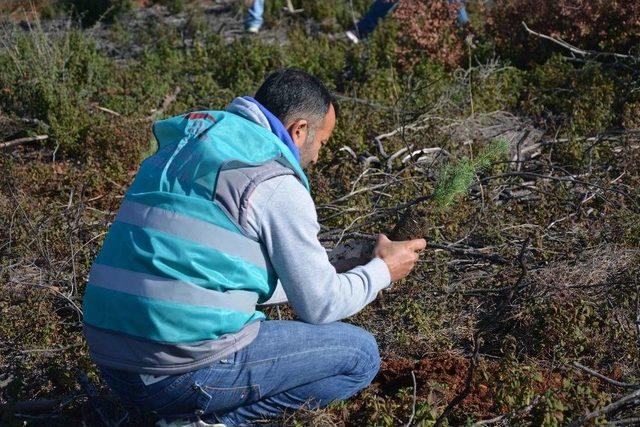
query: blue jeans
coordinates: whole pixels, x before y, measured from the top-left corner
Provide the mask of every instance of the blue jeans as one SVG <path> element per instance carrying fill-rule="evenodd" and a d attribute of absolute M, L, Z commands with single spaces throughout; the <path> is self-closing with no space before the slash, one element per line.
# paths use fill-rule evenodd
<path fill-rule="evenodd" d="M 264 4 L 264 0 L 254 0 L 252 6 L 248 10 L 245 19 L 245 28 L 249 28 L 254 27 L 260 29 L 263 23 Z"/>
<path fill-rule="evenodd" d="M 296 321 L 274 321 L 263 322 L 257 338 L 248 346 L 209 367 L 179 375 L 173 375 L 156 383 L 145 385 L 138 374 L 101 367 L 102 376 L 112 390 L 124 400 L 145 412 L 169 419 L 200 417 L 203 421 L 224 423 L 229 426 L 246 425 L 256 420 L 276 417 L 303 407 L 314 409 L 325 406 L 334 401 L 346 399 L 369 385 L 379 369 L 380 359 L 375 338 L 364 330 L 355 326 L 339 322 L 323 325 L 314 325 Z"/>
<path fill-rule="evenodd" d="M 370 33 L 374 31 L 380 20 L 383 19 L 397 7 L 401 0 L 376 0 L 370 7 L 365 14 L 357 24 L 356 27 L 358 36 L 365 39 Z M 470 22 L 464 5 L 464 0 L 448 0 L 450 4 L 460 4 L 457 17 L 458 24 L 460 25 Z"/>

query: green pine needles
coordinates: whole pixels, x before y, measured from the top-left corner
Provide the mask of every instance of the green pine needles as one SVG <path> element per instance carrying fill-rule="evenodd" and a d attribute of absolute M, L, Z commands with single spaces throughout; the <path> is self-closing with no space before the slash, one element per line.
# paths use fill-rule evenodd
<path fill-rule="evenodd" d="M 455 199 L 467 193 L 472 184 L 476 174 L 486 170 L 494 163 L 499 160 L 507 154 L 509 150 L 508 142 L 503 139 L 493 141 L 488 145 L 472 160 L 465 156 L 455 164 L 448 164 L 442 170 L 434 192 L 432 202 L 438 210 L 444 210 L 452 205 Z"/>

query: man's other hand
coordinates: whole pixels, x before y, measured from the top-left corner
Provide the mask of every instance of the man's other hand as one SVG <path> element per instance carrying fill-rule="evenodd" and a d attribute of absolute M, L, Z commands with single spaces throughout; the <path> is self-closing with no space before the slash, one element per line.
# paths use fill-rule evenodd
<path fill-rule="evenodd" d="M 374 257 L 379 257 L 385 262 L 390 272 L 391 281 L 396 281 L 403 278 L 408 275 L 410 271 L 414 268 L 415 264 L 419 257 L 419 253 L 426 247 L 426 239 L 418 239 L 403 241 L 390 241 L 385 234 L 379 234 L 374 252 Z"/>

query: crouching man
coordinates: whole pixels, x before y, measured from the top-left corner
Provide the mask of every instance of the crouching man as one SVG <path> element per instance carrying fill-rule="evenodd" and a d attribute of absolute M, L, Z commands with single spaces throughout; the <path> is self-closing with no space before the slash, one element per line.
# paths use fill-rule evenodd
<path fill-rule="evenodd" d="M 156 122 L 152 128 L 158 143 L 157 153 L 143 161 L 92 267 L 84 299 L 84 328 L 91 355 L 109 386 L 126 401 L 172 425 L 243 425 L 304 407 L 317 408 L 351 396 L 371 383 L 379 368 L 379 352 L 373 335 L 357 327 L 339 321 L 356 313 L 376 298 L 378 292 L 409 273 L 426 243 L 423 239 L 394 243 L 381 234 L 370 262 L 338 274 L 317 238 L 319 226 L 304 167 L 317 161 L 320 148 L 328 141 L 336 121 L 336 105 L 330 93 L 320 80 L 296 68 L 271 73 L 254 97 L 235 98 L 224 111 L 199 111 Z M 269 300 L 279 282 L 300 321 L 268 321 L 255 305 Z"/>

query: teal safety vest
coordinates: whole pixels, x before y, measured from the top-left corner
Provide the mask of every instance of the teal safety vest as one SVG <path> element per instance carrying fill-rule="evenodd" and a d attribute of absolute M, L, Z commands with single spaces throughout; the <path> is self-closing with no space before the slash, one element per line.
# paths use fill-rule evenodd
<path fill-rule="evenodd" d="M 235 114 L 221 111 L 202 111 L 155 122 L 153 130 L 159 146 L 155 154 L 143 161 L 135 180 L 126 194 L 119 211 L 105 238 L 103 246 L 92 267 L 83 302 L 84 320 L 87 325 L 125 335 L 166 343 L 182 343 L 216 339 L 224 334 L 237 332 L 249 323 L 265 319 L 264 314 L 255 309 L 255 303 L 266 301 L 275 290 L 277 278 L 261 243 L 244 234 L 242 227 L 215 198 L 218 178 L 221 172 L 234 168 L 263 165 L 274 160 L 293 171 L 308 190 L 310 184 L 292 153 L 272 132 Z"/>

